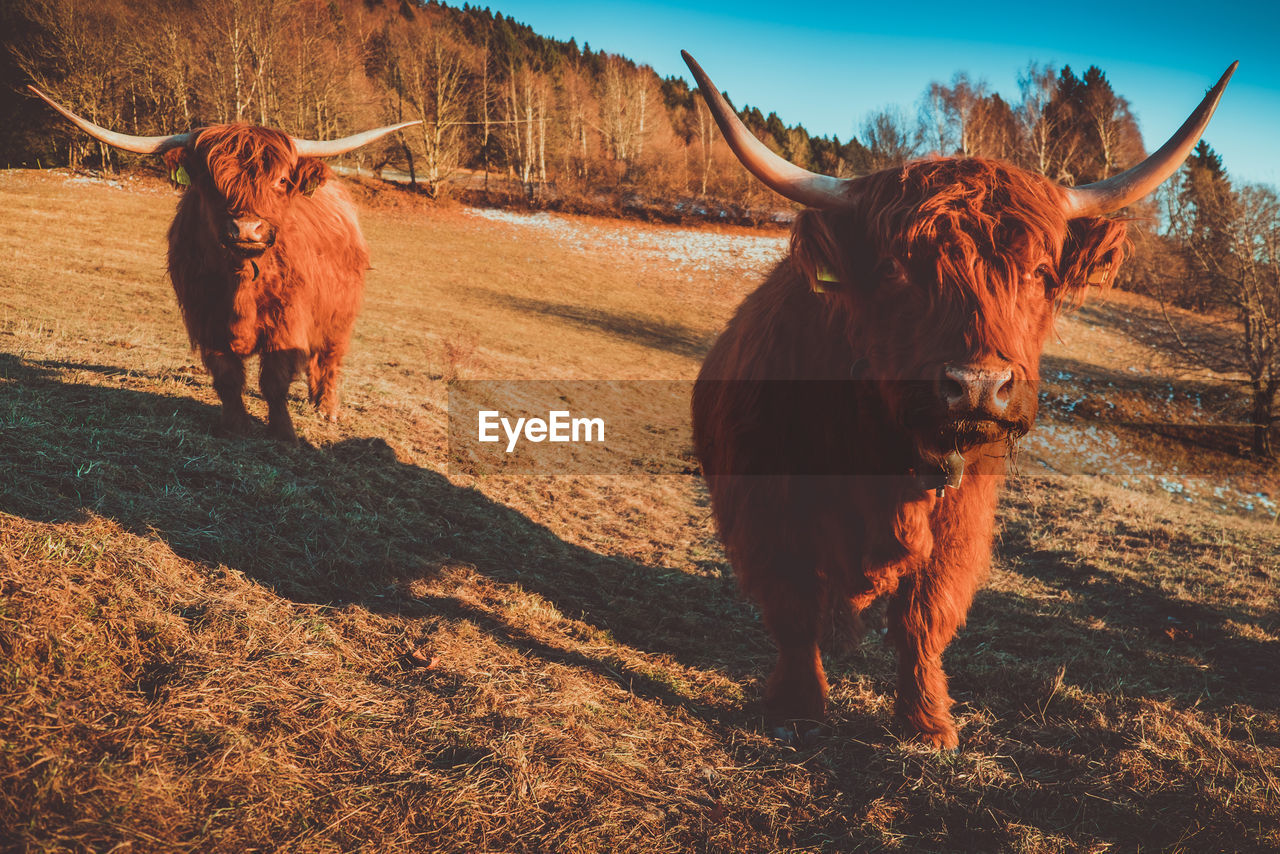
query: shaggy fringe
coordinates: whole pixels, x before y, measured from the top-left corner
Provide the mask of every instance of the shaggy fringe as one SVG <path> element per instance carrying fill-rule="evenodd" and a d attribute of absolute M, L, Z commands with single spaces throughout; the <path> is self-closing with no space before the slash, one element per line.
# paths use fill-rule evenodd
<path fill-rule="evenodd" d="M 780 651 L 767 696 L 774 718 L 820 719 L 825 712 L 826 682 L 817 648 L 826 612 L 846 601 L 856 611 L 881 595 L 891 595 L 888 626 L 899 653 L 898 713 L 909 729 L 939 747 L 957 745 L 941 658 L 987 573 L 997 492 L 1013 444 L 998 453 L 975 453 L 962 488 L 941 499 L 918 488 L 911 473 L 919 452 L 904 425 L 938 406 L 932 380 L 948 361 L 1009 363 L 1022 390 L 1008 412 L 1022 433 L 1035 417 L 1040 352 L 1057 313 L 1080 299 L 1093 272 L 1105 268 L 1104 286 L 1112 281 L 1126 248 L 1124 222 L 1095 218 L 1067 221 L 1060 188 L 1044 178 L 992 160 L 926 160 L 866 177 L 850 211 L 802 211 L 793 230 L 790 255 L 744 303 L 709 354 L 693 393 L 694 439 L 709 484 L 717 523 L 743 589 L 759 604 Z M 845 394 L 821 393 L 860 371 L 871 380 L 849 383 Z M 866 473 L 855 477 L 797 476 L 821 471 Z"/>

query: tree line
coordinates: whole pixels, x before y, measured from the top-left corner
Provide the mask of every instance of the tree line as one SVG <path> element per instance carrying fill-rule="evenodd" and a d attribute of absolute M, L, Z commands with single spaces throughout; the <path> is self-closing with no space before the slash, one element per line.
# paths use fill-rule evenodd
<path fill-rule="evenodd" d="M 528 194 L 585 192 L 590 187 L 635 187 L 660 196 L 699 196 L 745 207 L 774 201 L 737 166 L 700 99 L 682 78 L 661 79 L 651 68 L 589 46 L 539 36 L 528 27 L 487 8 L 388 0 L 18 0 L 0 18 L 8 35 L 5 68 L 19 121 L 0 137 L 7 162 L 115 166 L 122 157 L 61 128 L 50 138 L 47 113 L 15 97 L 32 80 L 66 105 L 100 124 L 143 135 L 239 120 L 278 127 L 300 136 L 325 139 L 364 125 L 420 118 L 424 124 L 388 144 L 381 159 L 404 170 L 429 193 L 447 192 L 459 170 L 479 170 L 517 180 Z M 746 106 L 741 117 L 770 147 L 802 166 L 834 175 L 856 175 L 931 153 L 1001 157 L 1071 184 L 1104 178 L 1142 157 L 1142 140 L 1124 99 L 1115 94 L 1102 71 L 1091 67 L 1082 76 L 1032 64 L 1022 75 L 1018 100 L 1010 102 L 965 75 L 929 86 L 914 117 L 892 109 L 872 114 L 850 140 L 812 135 L 800 124 L 787 125 L 777 114 Z"/>
<path fill-rule="evenodd" d="M 621 56 L 550 38 L 489 8 L 405 0 L 17 0 L 1 5 L 0 110 L 13 119 L 0 127 L 0 156 L 7 164 L 117 167 L 128 157 L 69 130 L 21 92 L 32 81 L 68 107 L 102 125 L 144 136 L 239 120 L 276 127 L 319 140 L 394 121 L 421 119 L 422 124 L 360 154 L 367 166 L 401 169 L 415 187 L 433 196 L 461 191 L 506 194 L 547 207 L 614 210 L 639 197 L 667 204 L 663 209 L 758 217 L 787 206 L 738 165 L 698 95 L 681 77 L 660 78 L 652 69 Z M 816 135 L 746 104 L 738 111 L 745 124 L 773 150 L 804 168 L 840 177 L 860 175 L 927 155 L 995 157 L 1072 186 L 1102 180 L 1138 163 L 1147 153 L 1129 105 L 1095 65 L 1082 73 L 1031 63 L 1019 74 L 1013 98 L 964 73 L 929 85 L 912 108 L 894 107 L 867 114 L 849 139 Z M 1257 453 L 1270 455 L 1280 381 L 1280 217 L 1274 188 L 1233 185 L 1219 157 L 1205 143 L 1154 202 L 1132 210 L 1135 253 L 1120 286 L 1151 292 L 1183 306 L 1215 312 L 1241 334 L 1178 337 L 1185 352 L 1203 364 L 1247 373 Z"/>

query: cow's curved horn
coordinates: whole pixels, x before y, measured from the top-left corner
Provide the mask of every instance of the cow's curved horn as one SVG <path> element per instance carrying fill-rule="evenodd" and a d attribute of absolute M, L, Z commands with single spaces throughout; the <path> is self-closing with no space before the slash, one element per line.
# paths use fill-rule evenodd
<path fill-rule="evenodd" d="M 1137 166 L 1105 180 L 1075 188 L 1067 188 L 1063 206 L 1069 218 L 1097 216 L 1120 209 L 1142 198 L 1152 192 L 1178 169 L 1201 137 L 1215 110 L 1228 82 L 1238 66 L 1238 62 L 1233 62 L 1191 115 L 1171 138 L 1158 150 Z"/>
<path fill-rule="evenodd" d="M 67 119 L 91 136 L 104 143 L 123 150 L 140 154 L 157 154 L 173 148 L 188 144 L 194 136 L 191 132 L 169 135 L 144 137 L 124 134 L 108 130 L 73 113 L 55 102 L 34 86 L 28 85 L 28 89 Z"/>
<path fill-rule="evenodd" d="M 324 157 L 338 156 L 375 141 L 389 134 L 407 127 L 421 124 L 421 120 L 414 120 L 371 130 L 336 140 L 326 141 L 315 141 L 291 137 L 299 156 Z"/>
<path fill-rule="evenodd" d="M 811 172 L 795 165 L 773 152 L 749 131 L 734 112 L 697 62 L 684 50 L 681 55 L 693 74 L 709 108 L 731 149 L 746 168 L 770 188 L 789 199 L 811 207 L 828 209 L 849 207 L 850 203 L 848 191 L 852 181 Z"/>

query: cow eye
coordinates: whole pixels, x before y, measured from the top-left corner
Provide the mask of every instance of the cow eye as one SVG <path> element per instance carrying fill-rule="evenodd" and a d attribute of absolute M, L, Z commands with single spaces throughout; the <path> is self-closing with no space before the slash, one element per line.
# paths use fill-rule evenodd
<path fill-rule="evenodd" d="M 906 284 L 908 280 L 906 270 L 902 263 L 895 258 L 885 258 L 877 267 L 877 277 L 880 282 L 890 286 L 901 286 Z"/>
<path fill-rule="evenodd" d="M 1038 280 L 1043 286 L 1047 296 L 1052 297 L 1053 293 L 1057 290 L 1060 284 L 1056 270 L 1053 265 L 1046 263 L 1038 266 L 1029 277 L 1033 281 Z"/>

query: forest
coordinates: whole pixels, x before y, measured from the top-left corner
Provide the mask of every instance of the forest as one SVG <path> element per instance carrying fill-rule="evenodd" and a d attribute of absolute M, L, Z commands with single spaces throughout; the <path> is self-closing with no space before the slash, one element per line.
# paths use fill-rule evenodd
<path fill-rule="evenodd" d="M 771 196 L 736 165 L 693 89 L 681 78 L 660 79 L 649 67 L 576 41 L 558 42 L 488 8 L 388 0 L 219 0 L 197 3 L 24 0 L 7 11 L 11 46 L 6 59 L 14 83 L 34 81 L 68 106 L 101 124 L 132 133 L 149 134 L 237 121 L 280 127 L 302 137 L 324 138 L 368 124 L 421 118 L 423 125 L 383 153 L 385 161 L 404 170 L 429 194 L 446 193 L 461 170 L 480 170 L 517 180 L 529 197 L 585 195 L 596 188 L 628 187 L 661 196 L 692 196 L 742 206 L 775 204 Z M 1142 139 L 1125 100 L 1113 91 L 1103 71 L 1093 66 L 1078 77 L 1071 69 L 1031 65 L 1021 74 L 1018 97 L 1010 102 L 963 72 L 921 94 L 916 116 L 891 108 L 864 117 L 859 134 L 847 140 L 812 135 L 801 125 L 745 105 L 741 118 L 771 147 L 800 166 L 838 176 L 857 175 L 930 154 L 998 157 L 1074 185 L 1105 178 L 1143 157 Z M 9 164 L 40 162 L 117 167 L 118 156 L 62 129 L 50 138 L 44 110 L 21 102 L 20 118 L 0 141 Z"/>

